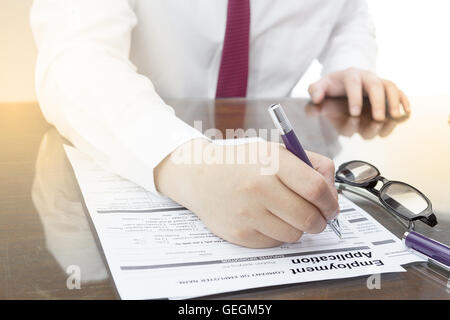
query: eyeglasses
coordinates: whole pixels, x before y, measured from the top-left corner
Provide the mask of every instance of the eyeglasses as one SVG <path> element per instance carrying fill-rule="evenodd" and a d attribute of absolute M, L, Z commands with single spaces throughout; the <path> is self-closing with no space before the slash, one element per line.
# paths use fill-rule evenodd
<path fill-rule="evenodd" d="M 436 217 L 432 211 L 432 205 L 429 199 L 425 195 L 415 188 L 405 183 L 396 181 L 391 181 L 381 176 L 379 170 L 369 163 L 362 161 L 352 161 L 342 164 L 338 169 L 335 176 L 335 181 L 339 183 L 347 184 L 354 187 L 362 188 L 377 196 L 382 205 L 391 213 L 398 217 L 407 221 L 409 229 L 414 229 L 414 221 L 419 220 L 432 227 L 438 224 Z M 381 189 L 375 189 L 379 181 L 383 184 Z"/>

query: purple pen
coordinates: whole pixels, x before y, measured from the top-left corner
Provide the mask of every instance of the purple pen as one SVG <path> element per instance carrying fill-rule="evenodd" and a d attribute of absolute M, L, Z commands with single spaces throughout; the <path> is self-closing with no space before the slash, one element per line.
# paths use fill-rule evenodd
<path fill-rule="evenodd" d="M 280 104 L 274 104 L 269 107 L 268 111 L 276 127 L 279 131 L 282 139 L 287 149 L 312 168 L 313 166 L 309 159 L 293 129 L 293 128 L 284 111 Z M 339 238 L 342 238 L 341 228 L 337 219 L 332 219 L 334 220 L 328 221 L 328 224 L 334 232 Z"/>
<path fill-rule="evenodd" d="M 422 235 L 413 231 L 409 231 L 404 234 L 403 239 L 405 246 L 414 250 L 425 256 L 435 262 L 445 265 L 447 271 L 450 266 L 450 247 Z"/>

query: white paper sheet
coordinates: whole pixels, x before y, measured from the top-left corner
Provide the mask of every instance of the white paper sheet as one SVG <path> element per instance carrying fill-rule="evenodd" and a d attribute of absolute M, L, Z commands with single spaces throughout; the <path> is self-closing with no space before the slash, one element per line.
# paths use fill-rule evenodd
<path fill-rule="evenodd" d="M 329 228 L 319 235 L 304 235 L 299 242 L 268 249 L 250 249 L 231 244 L 209 232 L 196 215 L 163 196 L 150 193 L 133 183 L 102 169 L 88 157 L 70 146 L 65 148 L 79 183 L 89 213 L 97 233 L 117 289 L 122 299 L 146 299 L 194 296 L 199 296 L 266 286 L 330 279 L 345 278 L 379 273 L 404 271 L 400 264 L 424 260 L 404 250 L 400 241 L 365 212 L 344 197 L 340 198 L 341 213 L 340 218 L 344 239 L 339 239 Z M 376 241 L 385 241 L 381 245 Z"/>
<path fill-rule="evenodd" d="M 390 262 L 403 265 L 415 262 L 425 262 L 426 260 L 414 253 L 403 245 L 402 241 L 376 221 L 373 217 L 340 194 L 340 206 L 341 214 L 345 216 L 348 227 L 352 229 L 355 234 L 360 238 L 370 243 L 370 245 L 387 257 Z"/>

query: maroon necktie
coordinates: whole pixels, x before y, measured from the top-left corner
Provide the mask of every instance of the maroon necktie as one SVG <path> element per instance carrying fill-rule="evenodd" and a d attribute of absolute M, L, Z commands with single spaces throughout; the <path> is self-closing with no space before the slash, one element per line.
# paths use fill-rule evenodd
<path fill-rule="evenodd" d="M 227 18 L 225 35 L 222 55 L 215 98 L 238 97 L 245 97 L 247 90 L 249 51 L 250 15 L 250 0 L 228 0 Z"/>

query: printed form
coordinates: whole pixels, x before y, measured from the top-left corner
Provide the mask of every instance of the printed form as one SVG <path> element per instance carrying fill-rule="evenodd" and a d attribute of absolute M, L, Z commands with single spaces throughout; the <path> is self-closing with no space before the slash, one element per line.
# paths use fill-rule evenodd
<path fill-rule="evenodd" d="M 296 243 L 268 249 L 249 249 L 229 243 L 211 233 L 196 215 L 166 197 L 149 192 L 135 184 L 103 169 L 87 156 L 72 147 L 65 146 L 65 150 L 72 165 L 118 292 L 122 299 L 151 299 L 201 296 L 267 286 L 331 279 L 345 278 L 391 272 L 403 272 L 402 264 L 425 260 L 406 250 L 400 240 L 387 230 L 363 210 L 341 195 L 339 201 L 341 210 L 340 221 L 343 231 L 343 239 L 339 239 L 328 227 L 323 233 L 314 235 L 306 234 Z"/>

